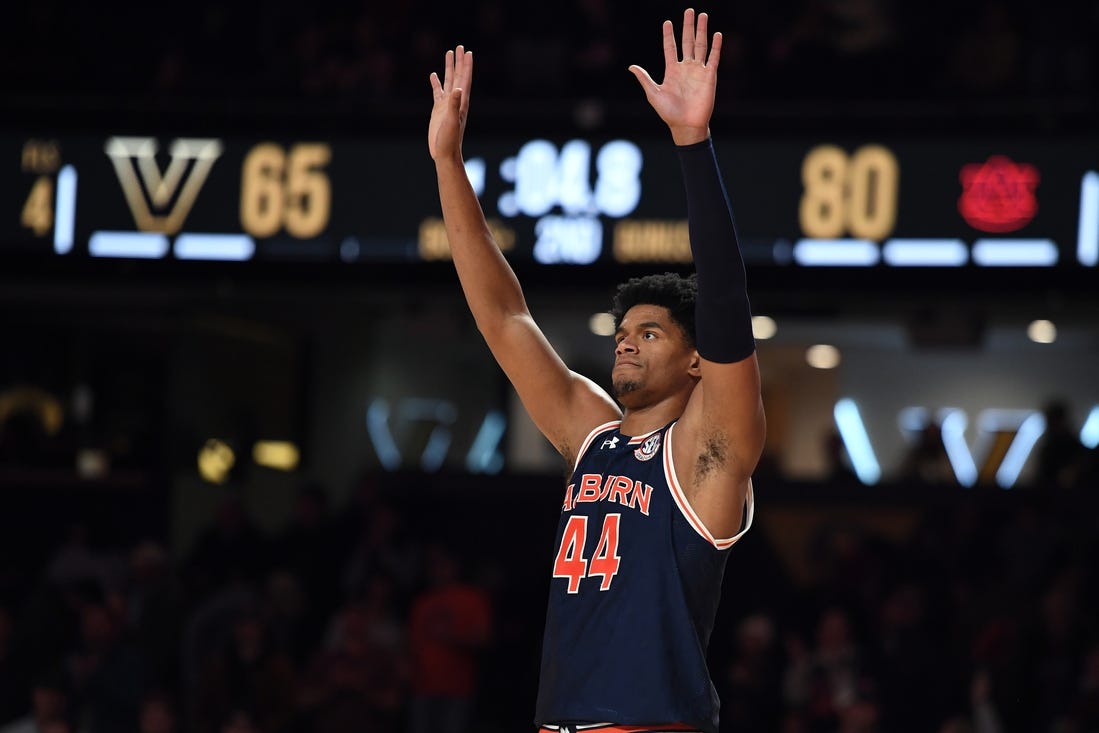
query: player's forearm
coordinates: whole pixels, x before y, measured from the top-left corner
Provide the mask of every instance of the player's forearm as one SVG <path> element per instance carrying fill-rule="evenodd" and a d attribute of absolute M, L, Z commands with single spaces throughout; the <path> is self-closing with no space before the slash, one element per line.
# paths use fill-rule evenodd
<path fill-rule="evenodd" d="M 683 174 L 687 200 L 689 237 L 698 280 L 698 294 L 696 302 L 696 340 L 699 354 L 710 361 L 726 363 L 737 362 L 751 355 L 755 349 L 744 265 L 737 238 L 731 205 L 714 154 L 711 140 L 707 138 L 699 142 L 677 148 Z"/>
<path fill-rule="evenodd" d="M 452 258 L 469 307 L 482 331 L 497 326 L 508 316 L 527 312 L 527 307 L 517 278 L 498 247 L 488 227 L 479 202 L 471 185 L 461 161 L 445 160 L 436 163 L 441 206 Z"/>

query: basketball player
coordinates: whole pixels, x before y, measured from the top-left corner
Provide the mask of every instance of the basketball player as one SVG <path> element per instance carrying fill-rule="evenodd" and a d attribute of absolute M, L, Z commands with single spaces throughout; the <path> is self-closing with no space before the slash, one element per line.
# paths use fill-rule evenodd
<path fill-rule="evenodd" d="M 463 292 L 482 335 L 539 429 L 574 469 L 565 493 L 555 544 L 535 722 L 544 730 L 718 730 L 718 700 L 706 666 L 706 651 L 717 608 L 727 552 L 751 525 L 753 500 L 750 478 L 762 451 L 765 424 L 744 271 L 729 203 L 709 135 L 722 37 L 708 34 L 708 16 L 685 10 L 679 49 L 671 21 L 663 22 L 664 78 L 658 85 L 641 66 L 629 66 L 655 111 L 669 128 L 683 171 L 696 276 L 660 275 L 634 279 L 619 286 L 612 311 L 615 317 L 613 397 L 563 363 L 533 320 L 516 277 L 493 240 L 463 165 L 462 144 L 469 106 L 473 56 L 462 46 L 446 53 L 443 79 L 431 74 L 434 103 L 428 133 L 447 235 Z"/>

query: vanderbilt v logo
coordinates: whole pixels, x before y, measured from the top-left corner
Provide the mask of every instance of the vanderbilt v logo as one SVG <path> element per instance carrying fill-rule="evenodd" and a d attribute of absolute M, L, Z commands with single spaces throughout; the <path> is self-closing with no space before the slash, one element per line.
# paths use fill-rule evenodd
<path fill-rule="evenodd" d="M 171 145 L 169 164 L 162 174 L 155 157 L 158 147 L 154 137 L 112 137 L 106 142 L 105 151 L 111 160 L 138 229 L 142 231 L 174 234 L 178 232 L 187 216 L 213 165 L 222 152 L 221 140 L 211 139 L 177 138 Z"/>

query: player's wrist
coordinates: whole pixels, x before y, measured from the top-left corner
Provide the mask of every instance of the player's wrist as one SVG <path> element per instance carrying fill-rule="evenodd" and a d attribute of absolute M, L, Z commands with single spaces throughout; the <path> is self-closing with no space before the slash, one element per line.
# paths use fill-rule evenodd
<path fill-rule="evenodd" d="M 701 127 L 689 126 L 670 126 L 671 135 L 675 144 L 681 147 L 697 144 L 706 141 L 710 135 L 710 131 L 708 126 Z"/>

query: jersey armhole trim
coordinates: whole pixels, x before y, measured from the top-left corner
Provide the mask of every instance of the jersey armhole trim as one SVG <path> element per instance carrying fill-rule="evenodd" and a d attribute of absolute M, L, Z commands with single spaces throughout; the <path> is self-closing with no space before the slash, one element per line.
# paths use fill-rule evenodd
<path fill-rule="evenodd" d="M 664 442 L 664 466 L 665 476 L 671 491 L 673 499 L 680 511 L 697 533 L 719 550 L 724 550 L 733 546 L 751 528 L 754 517 L 754 497 L 752 480 L 749 478 L 745 501 L 745 516 L 741 530 L 735 535 L 729 538 L 715 538 L 691 506 L 677 478 L 672 453 L 672 435 L 675 425 L 668 427 Z"/>
<path fill-rule="evenodd" d="M 600 425 L 593 428 L 582 443 L 576 455 L 572 468 L 572 472 L 575 472 L 581 459 L 597 436 L 609 430 L 618 428 L 621 424 L 621 420 L 615 420 Z"/>

